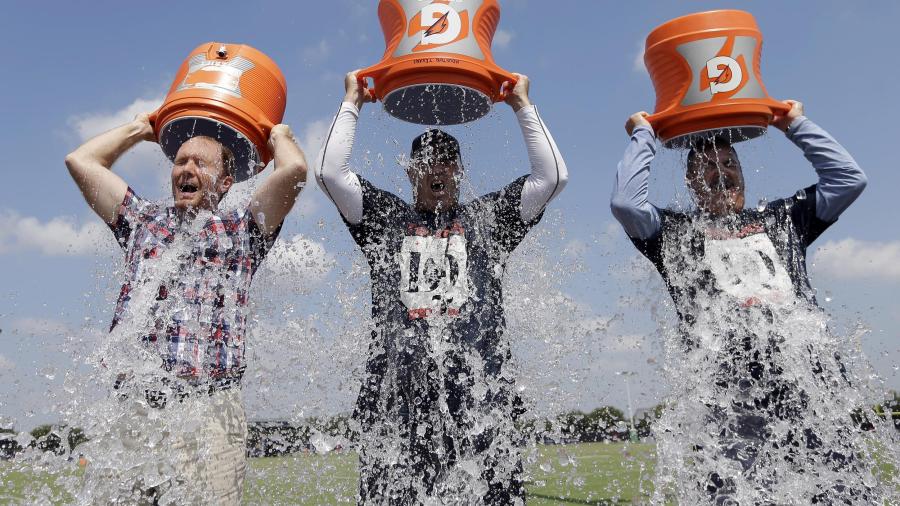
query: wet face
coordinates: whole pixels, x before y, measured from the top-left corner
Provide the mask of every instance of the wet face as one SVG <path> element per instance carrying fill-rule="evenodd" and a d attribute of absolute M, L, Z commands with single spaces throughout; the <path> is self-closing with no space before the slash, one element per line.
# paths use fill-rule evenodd
<path fill-rule="evenodd" d="M 686 177 L 688 185 L 692 192 L 698 206 L 702 210 L 714 216 L 723 216 L 742 211 L 745 202 L 744 195 L 745 187 L 741 166 L 735 151 L 731 146 L 715 145 L 710 145 L 696 149 L 694 156 L 689 157 Z"/>
<path fill-rule="evenodd" d="M 172 191 L 176 208 L 183 211 L 192 210 L 214 210 L 233 183 L 233 177 L 227 172 L 223 158 L 223 146 L 210 137 L 195 137 L 184 143 L 176 154 L 172 171 Z"/>
<path fill-rule="evenodd" d="M 414 199 L 416 208 L 423 211 L 438 212 L 446 211 L 455 207 L 458 203 L 459 191 L 459 185 L 462 174 L 462 169 L 457 162 L 444 162 L 432 163 L 413 161 L 406 170 L 413 187 Z"/>

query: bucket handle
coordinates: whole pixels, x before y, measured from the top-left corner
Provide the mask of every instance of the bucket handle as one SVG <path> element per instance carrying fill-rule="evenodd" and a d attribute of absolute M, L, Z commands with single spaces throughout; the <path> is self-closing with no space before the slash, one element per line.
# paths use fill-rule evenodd
<path fill-rule="evenodd" d="M 149 114 L 149 122 L 153 130 L 154 134 L 158 142 L 160 133 L 157 126 L 157 121 L 159 114 L 159 109 L 158 109 Z"/>
<path fill-rule="evenodd" d="M 493 76 L 497 92 L 496 101 L 505 101 L 508 97 L 510 90 L 512 90 L 517 83 L 517 78 L 511 73 L 501 69 L 493 70 L 493 69 L 489 71 Z"/>
<path fill-rule="evenodd" d="M 361 70 L 358 72 L 357 77 L 361 87 L 365 89 L 371 96 L 377 99 L 380 98 L 378 92 L 380 88 L 378 83 L 380 78 L 388 69 L 389 67 L 380 63 Z M 371 79 L 373 84 L 371 88 L 369 85 L 368 80 Z"/>
<path fill-rule="evenodd" d="M 783 113 L 787 113 L 791 110 L 791 106 L 782 101 L 778 100 L 772 99 L 773 104 L 770 104 L 770 108 L 771 108 L 773 112 Z"/>

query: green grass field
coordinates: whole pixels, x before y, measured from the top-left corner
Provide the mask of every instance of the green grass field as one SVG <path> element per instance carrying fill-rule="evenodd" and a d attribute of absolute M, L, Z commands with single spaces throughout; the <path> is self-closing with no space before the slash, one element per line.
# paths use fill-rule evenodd
<path fill-rule="evenodd" d="M 562 446 L 539 446 L 528 455 L 527 477 L 528 505 L 562 506 L 567 504 L 591 505 L 646 504 L 653 491 L 652 480 L 655 454 L 653 444 L 616 443 L 612 444 L 594 443 Z M 300 454 L 288 457 L 252 459 L 245 484 L 244 503 L 249 505 L 300 504 L 320 505 L 353 504 L 357 485 L 356 455 L 352 453 L 333 453 L 324 456 Z M 66 489 L 78 484 L 80 474 L 73 462 L 71 472 L 53 475 L 47 472 L 15 470 L 10 463 L 0 463 L 0 504 L 29 504 L 38 503 L 65 504 L 73 502 Z M 879 467 L 885 475 L 897 476 L 898 470 L 883 464 Z"/>
<path fill-rule="evenodd" d="M 653 445 L 645 444 L 595 444 L 538 447 L 529 454 L 527 472 L 529 504 L 542 505 L 585 504 L 630 504 L 636 499 L 646 498 L 652 490 L 651 481 L 654 455 Z M 245 486 L 244 503 L 249 505 L 264 504 L 354 504 L 358 477 L 356 454 L 349 452 L 319 456 L 300 454 L 286 457 L 251 459 Z M 37 497 L 42 502 L 57 504 L 71 503 L 73 499 L 65 490 L 79 479 L 76 465 L 72 462 L 72 471 L 61 475 L 38 471 L 24 472 L 7 463 L 0 463 L 0 504 L 31 504 Z"/>
<path fill-rule="evenodd" d="M 653 446 L 648 444 L 594 444 L 538 447 L 529 459 L 534 461 L 528 467 L 528 486 L 529 504 L 542 505 L 585 504 L 632 504 L 635 499 L 644 499 L 652 492 Z M 299 455 L 290 457 L 254 459 L 246 481 L 245 504 L 353 504 L 357 485 L 356 456 L 352 454 L 331 454 L 324 456 Z"/>

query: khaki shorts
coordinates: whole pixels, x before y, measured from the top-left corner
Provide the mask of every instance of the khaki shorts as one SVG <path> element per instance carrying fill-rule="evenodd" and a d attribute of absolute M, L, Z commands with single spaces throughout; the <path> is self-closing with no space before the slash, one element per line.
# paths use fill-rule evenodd
<path fill-rule="evenodd" d="M 169 402 L 162 408 L 154 408 L 140 395 L 129 396 L 127 400 L 117 400 L 124 409 L 105 427 L 100 427 L 84 447 L 87 464 L 83 486 L 79 498 L 79 504 L 161 504 L 237 505 L 241 502 L 246 466 L 246 446 L 247 424 L 240 391 L 238 387 L 208 395 L 196 395 L 180 401 Z"/>

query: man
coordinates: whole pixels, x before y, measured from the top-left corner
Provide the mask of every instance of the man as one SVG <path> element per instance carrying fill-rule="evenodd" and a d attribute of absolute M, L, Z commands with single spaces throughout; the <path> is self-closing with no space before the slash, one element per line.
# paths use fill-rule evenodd
<path fill-rule="evenodd" d="M 648 179 L 656 148 L 654 134 L 644 111 L 631 115 L 625 127 L 631 139 L 618 169 L 611 208 L 634 244 L 657 268 L 669 291 L 680 320 L 682 375 L 672 379 L 679 400 L 671 411 L 679 423 L 669 423 L 669 432 L 684 430 L 681 436 L 697 454 L 681 453 L 687 459 L 673 464 L 679 473 L 696 468 L 696 490 L 678 490 L 687 503 L 708 501 L 716 504 L 825 501 L 853 500 L 856 476 L 852 442 L 837 436 L 850 431 L 849 412 L 840 413 L 839 402 L 828 395 L 846 385 L 845 372 L 823 333 L 825 325 L 806 272 L 806 250 L 858 197 L 867 184 L 865 175 L 845 149 L 804 115 L 802 103 L 789 100 L 790 110 L 771 122 L 801 149 L 818 174 L 819 181 L 790 197 L 745 210 L 745 183 L 738 155 L 730 142 L 718 136 L 696 140 L 687 156 L 686 181 L 698 209 L 689 213 L 657 208 L 648 201 Z M 817 409 L 835 406 L 836 420 L 815 429 Z M 793 479 L 797 496 L 782 496 Z M 689 423 L 699 424 L 698 432 L 692 434 Z"/>
<path fill-rule="evenodd" d="M 457 140 L 441 130 L 429 130 L 415 139 L 406 171 L 413 189 L 412 205 L 352 172 L 349 164 L 359 110 L 365 102 L 374 100 L 352 71 L 345 78 L 346 95 L 323 147 L 316 175 L 321 187 L 337 207 L 370 266 L 374 331 L 366 372 L 354 415 L 362 431 L 360 502 L 366 504 L 415 504 L 438 500 L 491 504 L 521 504 L 524 500 L 520 461 L 515 443 L 513 422 L 521 403 L 513 389 L 514 380 L 509 369 L 510 347 L 504 339 L 502 276 L 508 257 L 540 219 L 546 206 L 564 187 L 568 178 L 565 163 L 528 96 L 529 79 L 521 74 L 507 101 L 519 119 L 532 167 L 531 175 L 520 178 L 502 190 L 465 203 L 459 203 L 459 189 L 464 169 Z"/>
<path fill-rule="evenodd" d="M 307 163 L 288 125 L 274 126 L 268 144 L 274 155 L 275 171 L 258 186 L 249 204 L 234 211 L 219 210 L 219 204 L 234 184 L 235 158 L 230 149 L 211 137 L 195 136 L 182 144 L 173 161 L 171 183 L 174 206 L 168 207 L 140 198 L 111 168 L 120 156 L 140 141 L 155 141 L 148 114 L 141 114 L 134 121 L 91 139 L 66 157 L 66 166 L 90 206 L 111 229 L 125 252 L 125 281 L 120 292 L 102 365 L 118 376 L 115 385 L 118 399 L 108 413 L 97 409 L 98 427 L 103 433 L 94 438 L 96 454 L 91 456 L 84 494 L 92 503 L 240 504 L 245 467 L 246 422 L 240 394 L 241 378 L 245 368 L 245 337 L 249 307 L 248 295 L 252 277 L 277 237 L 283 221 L 294 204 L 306 180 Z"/>

